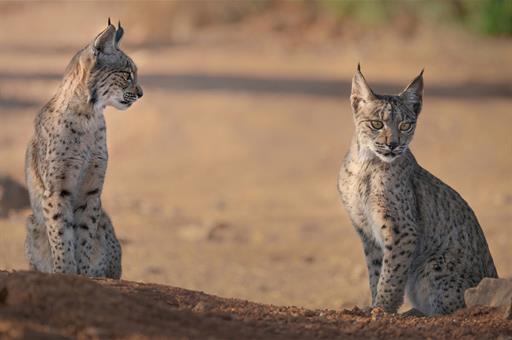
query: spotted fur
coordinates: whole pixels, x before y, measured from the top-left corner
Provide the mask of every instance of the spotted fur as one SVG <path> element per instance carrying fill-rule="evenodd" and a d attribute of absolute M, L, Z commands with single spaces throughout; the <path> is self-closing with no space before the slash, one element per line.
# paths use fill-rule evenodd
<path fill-rule="evenodd" d="M 338 186 L 342 200 L 354 226 L 362 241 L 368 269 L 373 307 L 380 307 L 389 312 L 396 312 L 403 302 L 406 292 L 414 308 L 427 315 L 446 314 L 464 306 L 463 296 L 465 289 L 475 286 L 485 277 L 497 277 L 497 273 L 483 233 L 473 211 L 458 193 L 419 165 L 409 148 L 422 106 L 423 80 L 422 73 L 398 96 L 376 95 L 368 86 L 359 68 L 353 78 L 351 102 L 355 126 L 355 132 L 350 149 L 345 158 L 339 174 Z"/>
<path fill-rule="evenodd" d="M 137 83 L 137 69 L 132 60 L 117 46 L 124 32 L 120 24 L 117 29 L 109 22 L 107 28 L 96 37 L 93 42 L 78 52 L 73 58 L 65 71 L 65 75 L 57 92 L 38 114 L 35 121 L 35 131 L 26 153 L 25 173 L 31 201 L 32 213 L 27 222 L 26 253 L 31 268 L 42 272 L 76 274 L 97 277 L 121 278 L 121 248 L 109 217 L 102 208 L 100 196 L 102 192 L 108 157 L 106 142 L 106 129 L 103 111 L 107 104 L 124 111 L 142 95 L 142 89 Z"/>

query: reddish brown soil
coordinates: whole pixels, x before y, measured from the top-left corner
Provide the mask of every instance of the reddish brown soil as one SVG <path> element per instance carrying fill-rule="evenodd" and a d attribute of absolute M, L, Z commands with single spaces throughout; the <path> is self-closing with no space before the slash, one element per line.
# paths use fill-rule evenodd
<path fill-rule="evenodd" d="M 49 275 L 30 272 L 0 272 L 0 338 L 65 338 L 69 337 L 88 338 L 228 338 L 232 339 L 253 338 L 265 339 L 274 338 L 430 338 L 496 338 L 500 336 L 512 336 L 512 321 L 503 319 L 501 311 L 482 308 L 463 310 L 449 316 L 422 318 L 380 314 L 371 316 L 357 309 L 340 311 L 328 310 L 312 310 L 296 307 L 283 307 L 261 304 L 235 299 L 226 299 L 198 292 L 154 284 L 145 284 L 127 281 L 93 280 L 75 276 Z"/>

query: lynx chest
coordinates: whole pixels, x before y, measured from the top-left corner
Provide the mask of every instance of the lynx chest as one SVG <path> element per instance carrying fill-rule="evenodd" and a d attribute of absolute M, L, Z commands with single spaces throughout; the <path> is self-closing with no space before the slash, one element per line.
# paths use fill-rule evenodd
<path fill-rule="evenodd" d="M 349 163 L 343 165 L 339 175 L 338 186 L 342 201 L 355 229 L 361 234 L 365 235 L 369 238 L 374 239 L 377 244 L 383 245 L 380 228 L 375 221 L 375 205 L 381 203 L 385 203 L 386 198 L 383 194 L 383 183 L 380 179 L 378 174 L 376 174 L 366 167 L 359 167 Z"/>

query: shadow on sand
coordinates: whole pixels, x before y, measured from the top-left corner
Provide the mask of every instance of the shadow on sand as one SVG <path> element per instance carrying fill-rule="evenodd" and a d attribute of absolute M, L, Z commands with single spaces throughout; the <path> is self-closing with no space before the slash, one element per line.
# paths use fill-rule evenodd
<path fill-rule="evenodd" d="M 260 77 L 249 75 L 237 75 L 190 73 L 176 73 L 174 74 L 145 74 L 140 76 L 141 83 L 144 88 L 155 88 L 176 91 L 218 91 L 257 94 L 297 95 L 346 98 L 350 95 L 351 79 L 294 78 L 278 77 Z M 430 97 L 468 99 L 512 97 L 512 83 L 480 83 L 470 82 L 459 85 L 434 85 L 426 87 L 425 96 Z M 28 81 L 39 80 L 56 81 L 61 79 L 61 74 L 53 73 L 35 73 L 27 74 L 0 72 L 0 81 Z M 405 85 L 389 82 L 372 82 L 372 86 L 377 93 L 398 93 Z M 34 104 L 30 102 L 17 102 L 12 99 L 0 98 L 0 107 L 14 107 Z"/>

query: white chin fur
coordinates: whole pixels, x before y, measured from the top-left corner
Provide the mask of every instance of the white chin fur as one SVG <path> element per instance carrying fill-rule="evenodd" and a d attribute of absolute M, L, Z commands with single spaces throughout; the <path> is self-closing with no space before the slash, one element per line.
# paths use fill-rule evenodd
<path fill-rule="evenodd" d="M 400 157 L 401 154 L 395 155 L 397 156 L 391 156 L 393 157 L 383 155 L 376 152 L 373 153 L 380 159 L 380 160 L 384 162 L 389 163 L 393 162 L 395 160 Z"/>
<path fill-rule="evenodd" d="M 111 105 L 112 106 L 117 109 L 123 111 L 128 109 L 131 105 L 132 104 L 124 104 L 117 102 L 112 102 Z"/>
<path fill-rule="evenodd" d="M 403 153 L 403 152 L 392 157 L 383 155 L 377 152 L 370 146 L 361 147 L 359 150 L 359 159 L 363 161 L 370 161 L 371 159 L 375 159 L 375 156 L 376 157 L 382 161 L 388 163 L 390 163 L 394 161 L 400 157 Z"/>
<path fill-rule="evenodd" d="M 390 163 L 397 159 L 399 157 L 397 156 L 391 157 L 385 156 L 378 154 L 377 153 L 377 157 L 384 162 L 389 163 Z"/>

